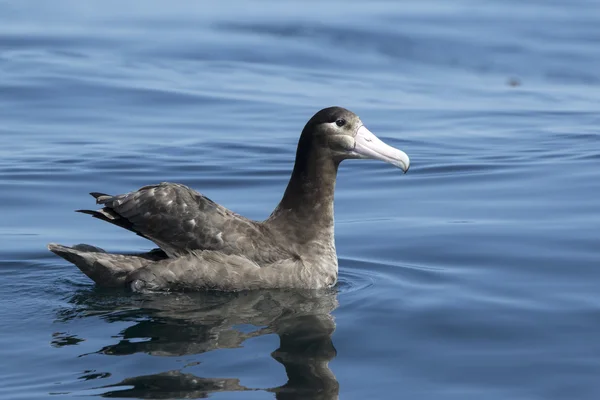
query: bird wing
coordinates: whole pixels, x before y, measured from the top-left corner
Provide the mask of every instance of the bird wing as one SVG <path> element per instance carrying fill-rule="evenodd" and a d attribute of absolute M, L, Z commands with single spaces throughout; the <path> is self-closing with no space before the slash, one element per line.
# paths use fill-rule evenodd
<path fill-rule="evenodd" d="M 216 203 L 199 193 L 182 184 L 164 182 L 156 185 L 145 186 L 136 191 L 114 196 L 98 193 L 91 193 L 104 208 L 96 211 L 78 210 L 132 231 L 152 241 L 171 257 L 176 257 L 194 250 L 212 250 L 228 254 L 238 254 L 260 263 L 271 262 L 291 256 L 289 252 L 276 245 L 276 238 L 261 224 L 243 217 Z"/>

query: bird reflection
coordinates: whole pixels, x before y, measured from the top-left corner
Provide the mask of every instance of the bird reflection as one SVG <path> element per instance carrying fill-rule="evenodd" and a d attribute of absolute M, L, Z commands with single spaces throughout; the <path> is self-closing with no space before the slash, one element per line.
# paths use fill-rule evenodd
<path fill-rule="evenodd" d="M 288 380 L 283 386 L 272 388 L 249 388 L 241 385 L 238 378 L 206 378 L 177 370 L 127 378 L 116 384 L 104 386 L 103 397 L 140 398 L 203 398 L 214 392 L 262 390 L 274 393 L 277 399 L 338 399 L 339 385 L 327 363 L 337 355 L 331 337 L 336 327 L 331 312 L 338 306 L 336 290 L 318 291 L 267 290 L 233 293 L 212 292 L 162 295 L 124 295 L 101 289 L 78 292 L 69 302 L 76 306 L 58 312 L 58 319 L 64 321 L 87 315 L 99 315 L 107 321 L 137 321 L 121 332 L 119 342 L 100 348 L 97 353 L 107 355 L 127 355 L 145 353 L 157 356 L 181 356 L 202 353 L 218 349 L 239 347 L 248 339 L 268 334 L 277 334 L 281 342 L 271 356 L 285 368 Z M 66 340 L 56 337 L 52 344 L 58 347 Z M 253 329 L 238 329 L 242 326 L 253 326 Z"/>

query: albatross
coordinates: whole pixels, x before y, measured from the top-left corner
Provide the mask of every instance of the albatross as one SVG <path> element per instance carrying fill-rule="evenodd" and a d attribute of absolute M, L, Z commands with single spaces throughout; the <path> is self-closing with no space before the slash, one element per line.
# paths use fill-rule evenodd
<path fill-rule="evenodd" d="M 265 221 L 250 220 L 218 204 L 196 191 L 182 184 L 165 182 L 147 186 L 125 194 L 111 195 L 96 192 L 90 193 L 102 207 L 98 210 L 76 210 L 131 231 L 155 243 L 159 248 L 140 254 L 113 254 L 94 246 L 81 244 L 70 247 L 52 243 L 48 249 L 74 264 L 99 286 L 127 288 L 135 292 L 210 290 L 232 291 L 281 288 L 320 289 L 333 286 L 337 283 L 338 265 L 334 236 L 334 189 L 339 164 L 346 159 L 375 159 L 392 164 L 406 173 L 410 165 L 409 157 L 402 151 L 386 144 L 367 129 L 355 113 L 340 107 L 330 107 L 318 111 L 306 124 L 299 139 L 293 171 L 281 201 Z"/>

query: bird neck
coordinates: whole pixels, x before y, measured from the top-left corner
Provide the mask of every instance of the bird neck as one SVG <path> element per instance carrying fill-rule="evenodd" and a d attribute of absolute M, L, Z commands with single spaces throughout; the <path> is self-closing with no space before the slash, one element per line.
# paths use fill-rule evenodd
<path fill-rule="evenodd" d="M 282 199 L 267 221 L 281 231 L 294 236 L 295 240 L 301 243 L 305 243 L 316 240 L 325 240 L 333 242 L 334 209 L 334 190 L 339 163 L 332 159 L 328 151 L 301 138 L 298 147 L 294 168 L 289 182 Z"/>

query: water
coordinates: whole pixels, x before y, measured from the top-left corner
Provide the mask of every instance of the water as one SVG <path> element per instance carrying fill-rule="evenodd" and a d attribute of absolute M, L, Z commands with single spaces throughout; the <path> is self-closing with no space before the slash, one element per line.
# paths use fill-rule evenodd
<path fill-rule="evenodd" d="M 187 1 L 164 3 L 64 0 L 51 2 L 0 2 L 0 325 L 0 397 L 4 399 L 77 398 L 85 397 L 257 399 L 261 398 L 380 399 L 409 397 L 423 399 L 596 399 L 600 394 L 599 202 L 600 122 L 600 4 L 595 1 L 505 1 L 309 2 L 235 1 L 216 5 Z M 252 218 L 264 219 L 280 199 L 292 166 L 297 138 L 304 123 L 318 109 L 337 104 L 357 112 L 373 133 L 410 154 L 413 168 L 406 176 L 383 162 L 349 161 L 341 165 L 336 194 L 336 233 L 341 281 L 334 291 L 317 295 L 278 291 L 220 295 L 203 293 L 144 296 L 97 288 L 76 268 L 45 250 L 46 243 L 90 243 L 114 251 L 147 250 L 152 245 L 137 236 L 72 211 L 94 205 L 88 191 L 123 193 L 149 183 L 172 181 L 188 184 L 223 205 Z"/>

